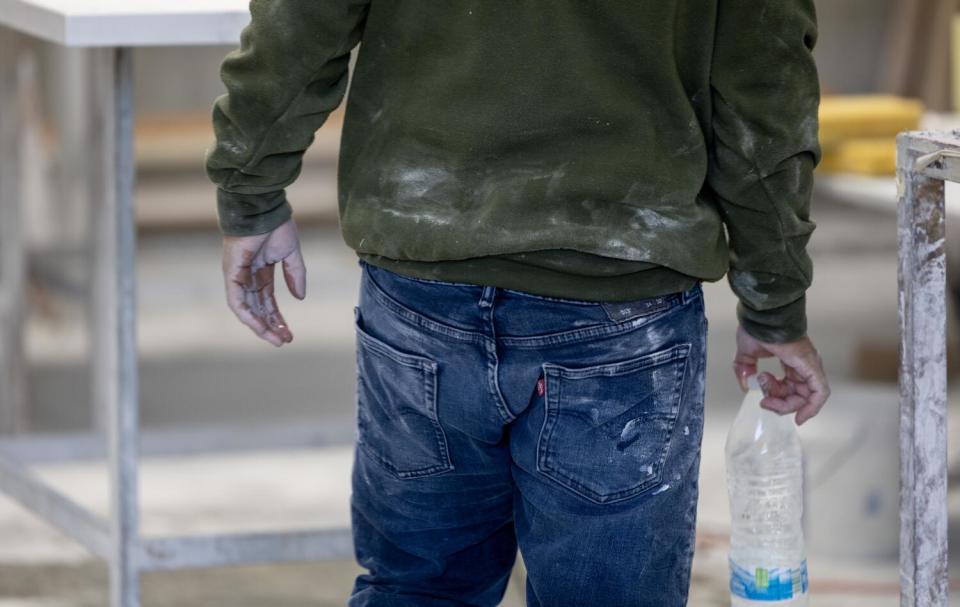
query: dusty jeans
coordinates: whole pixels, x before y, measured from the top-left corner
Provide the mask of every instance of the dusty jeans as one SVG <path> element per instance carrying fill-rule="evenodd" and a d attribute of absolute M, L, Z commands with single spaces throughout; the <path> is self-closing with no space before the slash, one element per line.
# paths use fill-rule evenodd
<path fill-rule="evenodd" d="M 370 571 L 356 578 L 349 606 L 496 606 L 503 597 L 518 546 L 528 571 L 527 604 L 531 607 L 672 607 L 686 604 L 694 542 L 703 411 L 707 323 L 700 283 L 686 292 L 627 302 L 594 302 L 546 297 L 502 288 L 411 278 L 360 261 L 362 280 L 355 313 L 358 440 L 352 475 L 351 515 L 357 562 Z"/>

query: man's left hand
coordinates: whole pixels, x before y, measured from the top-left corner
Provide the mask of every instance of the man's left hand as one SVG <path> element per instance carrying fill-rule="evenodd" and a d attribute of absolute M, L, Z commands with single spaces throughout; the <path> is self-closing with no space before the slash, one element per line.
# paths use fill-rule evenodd
<path fill-rule="evenodd" d="M 733 368 L 742 390 L 747 391 L 746 377 L 757 374 L 757 362 L 759 358 L 772 357 L 778 358 L 784 371 L 784 377 L 779 379 L 769 372 L 759 373 L 757 378 L 765 393 L 760 406 L 782 415 L 796 413 L 795 420 L 798 426 L 817 414 L 825 403 L 830 393 L 821 358 L 808 337 L 785 343 L 768 343 L 759 341 L 739 326 L 737 332 L 737 349 Z"/>

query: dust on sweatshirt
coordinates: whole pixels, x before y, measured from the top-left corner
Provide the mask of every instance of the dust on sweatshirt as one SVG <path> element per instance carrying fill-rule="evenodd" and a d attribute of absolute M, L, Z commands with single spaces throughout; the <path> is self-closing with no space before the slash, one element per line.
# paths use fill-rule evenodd
<path fill-rule="evenodd" d="M 737 315 L 749 334 L 768 342 L 790 341 L 806 333 L 805 292 L 812 282 L 812 263 L 804 249 L 815 226 L 808 215 L 814 168 L 821 157 L 816 131 L 820 89 L 812 52 L 818 34 L 813 0 L 250 0 L 251 21 L 220 67 L 227 92 L 215 99 L 212 112 L 216 143 L 206 153 L 206 172 L 216 185 L 220 229 L 226 235 L 266 233 L 292 216 L 285 189 L 301 172 L 303 154 L 331 111 L 347 98 L 338 167 L 339 222 L 343 239 L 364 261 L 415 277 L 498 286 L 550 296 L 599 301 L 629 300 L 687 289 L 699 280 L 716 281 L 725 275 L 739 300 Z M 350 51 L 358 45 L 355 70 L 348 74 Z"/>

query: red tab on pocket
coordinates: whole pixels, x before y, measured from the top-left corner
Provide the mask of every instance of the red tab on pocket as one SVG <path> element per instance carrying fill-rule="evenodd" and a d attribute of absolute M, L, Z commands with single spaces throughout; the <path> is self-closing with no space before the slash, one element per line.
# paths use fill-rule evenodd
<path fill-rule="evenodd" d="M 537 382 L 537 391 L 538 395 L 543 395 L 545 390 L 544 382 L 544 378 L 540 377 Z"/>

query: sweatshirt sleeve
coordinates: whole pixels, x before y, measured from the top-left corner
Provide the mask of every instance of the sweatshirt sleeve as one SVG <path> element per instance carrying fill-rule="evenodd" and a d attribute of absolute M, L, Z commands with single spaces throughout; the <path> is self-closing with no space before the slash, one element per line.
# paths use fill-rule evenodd
<path fill-rule="evenodd" d="M 368 0 L 250 0 L 251 20 L 241 33 L 240 46 L 226 55 L 220 67 L 220 76 L 227 91 L 213 101 L 212 119 L 216 142 L 205 154 L 205 166 L 208 177 L 217 185 L 217 206 L 220 229 L 225 235 L 251 235 L 270 231 L 288 219 L 293 213 L 283 188 L 295 181 L 301 171 L 303 155 L 314 139 L 316 131 L 343 99 L 347 89 L 350 51 L 360 40 L 368 8 Z"/>
<path fill-rule="evenodd" d="M 771 344 L 792 341 L 806 335 L 805 291 L 812 283 L 812 264 L 805 247 L 816 224 L 808 218 L 814 169 L 821 159 L 818 137 L 819 80 L 812 52 L 818 36 L 814 0 L 718 0 L 717 28 L 711 72 L 712 106 L 712 138 L 708 178 L 729 236 L 731 254 L 728 281 L 738 299 L 737 316 L 746 333 Z"/>

